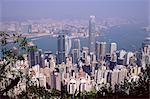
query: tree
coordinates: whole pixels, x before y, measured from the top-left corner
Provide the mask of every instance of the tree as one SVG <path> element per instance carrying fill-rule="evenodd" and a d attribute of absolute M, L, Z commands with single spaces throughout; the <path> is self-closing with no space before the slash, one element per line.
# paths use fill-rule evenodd
<path fill-rule="evenodd" d="M 26 38 L 19 34 L 13 34 L 11 35 L 6 32 L 0 31 L 0 48 L 1 52 L 0 69 L 0 84 L 4 83 L 2 84 L 4 85 L 0 86 L 0 98 L 14 98 L 12 97 L 7 95 L 7 94 L 9 91 L 14 89 L 14 87 L 16 87 L 21 80 L 26 79 L 26 90 L 25 90 L 21 92 L 17 96 L 13 96 L 16 98 L 23 99 L 29 99 L 32 97 L 36 98 L 41 97 L 45 99 L 47 99 L 51 98 L 51 93 L 43 87 L 39 87 L 31 85 L 29 85 L 30 78 L 28 75 L 28 70 L 27 68 L 27 73 L 25 74 L 19 69 L 12 70 L 13 66 L 15 69 L 15 65 L 17 61 L 24 61 L 24 56 L 26 53 L 27 55 L 29 51 L 35 51 L 38 49 L 35 47 L 29 48 L 28 46 L 28 42 Z M 9 74 L 12 77 L 8 77 Z M 4 87 L 2 86 L 7 85 Z"/>
<path fill-rule="evenodd" d="M 6 32 L 0 31 L 0 48 L 1 52 L 0 55 L 1 53 L 0 68 L 0 79 L 1 85 L 3 82 L 3 86 L 5 84 L 6 86 L 5 87 L 0 89 L 0 96 L 4 96 L 2 95 L 7 94 L 7 92 L 15 87 L 21 79 L 22 78 L 21 74 L 22 74 L 19 70 L 15 72 L 15 71 L 11 69 L 14 67 L 15 67 L 15 62 L 19 60 L 20 61 L 24 60 L 23 53 L 24 55 L 27 51 L 27 41 L 25 37 L 22 37 L 22 35 L 16 34 L 10 35 Z M 11 78 L 12 77 L 7 77 L 9 76 L 8 75 L 13 77 Z"/>

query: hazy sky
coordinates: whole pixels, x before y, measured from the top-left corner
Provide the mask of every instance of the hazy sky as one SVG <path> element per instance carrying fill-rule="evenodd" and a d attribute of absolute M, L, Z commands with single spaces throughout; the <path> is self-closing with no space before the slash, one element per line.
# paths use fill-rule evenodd
<path fill-rule="evenodd" d="M 83 19 L 87 19 L 90 15 L 94 15 L 98 18 L 102 18 L 119 17 L 131 18 L 144 19 L 146 20 L 148 17 L 148 1 L 150 0 L 0 0 L 1 12 L 0 18 L 1 17 L 4 19 L 14 18 L 19 19 L 26 18 L 24 19 L 31 18 L 44 18 L 46 17 L 58 19 L 68 19 L 66 18 L 73 19 L 79 19 L 79 18 Z"/>

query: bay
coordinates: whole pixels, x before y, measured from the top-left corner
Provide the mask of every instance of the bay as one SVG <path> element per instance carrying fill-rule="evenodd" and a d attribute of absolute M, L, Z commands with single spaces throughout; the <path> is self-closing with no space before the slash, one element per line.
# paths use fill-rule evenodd
<path fill-rule="evenodd" d="M 118 50 L 123 49 L 128 51 L 132 51 L 139 50 L 141 47 L 141 45 L 143 41 L 148 34 L 149 33 L 145 31 L 141 28 L 145 26 L 144 25 L 138 24 L 124 24 L 126 25 L 115 26 L 110 28 L 102 33 L 104 35 L 96 37 L 96 41 L 101 41 L 99 42 L 103 41 L 108 43 L 108 44 L 112 42 L 116 42 L 118 46 Z M 54 37 L 47 36 L 43 37 L 40 37 L 33 40 L 32 39 L 33 43 L 35 43 L 38 47 L 38 48 L 42 49 L 44 51 L 53 51 L 51 52 L 56 53 L 57 49 L 57 37 Z M 81 42 L 81 47 L 86 46 L 88 46 L 88 38 L 79 38 Z"/>

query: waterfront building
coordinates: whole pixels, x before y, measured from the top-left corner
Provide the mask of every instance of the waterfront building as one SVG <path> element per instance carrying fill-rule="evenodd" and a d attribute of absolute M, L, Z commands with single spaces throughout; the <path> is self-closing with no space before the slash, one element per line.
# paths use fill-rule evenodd
<path fill-rule="evenodd" d="M 35 64 L 39 64 L 40 67 L 43 67 L 44 65 L 44 54 L 43 56 L 42 51 L 43 50 L 39 49 L 35 52 Z"/>
<path fill-rule="evenodd" d="M 110 46 L 110 55 L 111 55 L 115 52 L 117 51 L 117 44 L 115 43 L 111 43 Z"/>
<path fill-rule="evenodd" d="M 36 57 L 36 52 L 37 46 L 35 45 L 31 42 L 28 43 L 28 48 L 29 52 L 28 53 L 29 67 L 31 68 L 31 67 L 36 65 L 37 61 L 35 55 Z"/>
<path fill-rule="evenodd" d="M 22 24 L 21 32 L 24 33 L 31 34 L 32 32 L 32 25 L 24 24 L 23 26 Z"/>
<path fill-rule="evenodd" d="M 58 51 L 57 56 L 58 54 L 57 59 L 57 63 L 60 64 L 64 62 L 65 63 L 66 62 L 66 58 L 68 55 L 70 51 L 71 47 L 71 39 L 66 35 L 65 34 L 63 30 L 62 30 L 57 38 L 57 45 Z"/>

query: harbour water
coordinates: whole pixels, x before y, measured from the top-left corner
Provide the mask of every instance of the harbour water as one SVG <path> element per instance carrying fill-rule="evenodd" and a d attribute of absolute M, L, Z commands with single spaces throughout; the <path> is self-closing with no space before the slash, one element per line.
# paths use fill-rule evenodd
<path fill-rule="evenodd" d="M 116 42 L 118 46 L 118 49 L 123 49 L 129 51 L 139 50 L 141 47 L 142 42 L 148 34 L 148 32 L 147 32 L 142 29 L 143 25 L 135 24 L 125 24 L 127 25 L 116 26 L 112 27 L 105 31 L 104 30 L 103 36 L 100 36 L 96 37 L 96 41 L 104 41 L 108 43 L 112 42 Z M 38 47 L 39 48 L 43 50 L 44 51 L 50 50 L 51 51 L 54 53 L 57 51 L 57 38 L 55 37 L 46 36 L 44 37 L 40 37 L 36 39 L 32 39 L 33 43 L 35 43 Z M 88 46 L 88 38 L 80 38 L 81 43 L 81 47 L 86 46 Z"/>

